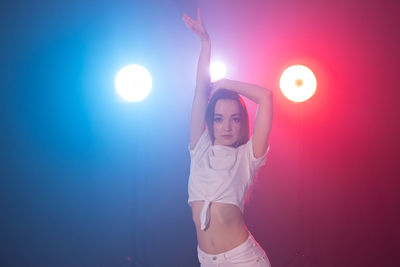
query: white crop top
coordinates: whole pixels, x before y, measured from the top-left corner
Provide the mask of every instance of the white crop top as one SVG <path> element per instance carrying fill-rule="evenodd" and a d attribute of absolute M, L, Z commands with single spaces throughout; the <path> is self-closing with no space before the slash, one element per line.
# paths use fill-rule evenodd
<path fill-rule="evenodd" d="M 269 145 L 263 157 L 257 158 L 254 157 L 252 145 L 252 136 L 247 143 L 236 148 L 227 146 L 217 145 L 212 145 L 208 132 L 205 130 L 195 146 L 192 150 L 189 148 L 191 158 L 190 173 L 188 188 L 189 197 L 188 201 L 189 205 L 194 201 L 204 200 L 204 205 L 200 215 L 201 229 L 204 230 L 208 227 L 210 220 L 210 206 L 212 202 L 228 203 L 238 206 L 243 214 L 244 210 L 244 202 L 247 192 L 255 174 L 260 167 L 265 164 L 266 156 L 269 150 Z"/>

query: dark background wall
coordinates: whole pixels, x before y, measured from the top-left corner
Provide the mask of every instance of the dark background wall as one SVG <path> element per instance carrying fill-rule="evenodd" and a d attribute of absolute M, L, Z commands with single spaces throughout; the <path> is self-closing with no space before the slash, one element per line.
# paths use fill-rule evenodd
<path fill-rule="evenodd" d="M 2 266 L 197 266 L 195 231 L 187 201 L 189 117 L 195 79 L 195 68 L 200 45 L 181 20 L 184 11 L 195 17 L 196 7 L 200 7 L 213 43 L 213 58 L 227 62 L 229 78 L 260 84 L 274 92 L 274 123 L 270 139 L 271 147 L 266 166 L 260 171 L 256 187 L 246 207 L 245 216 L 249 229 L 266 251 L 273 266 L 396 266 L 400 240 L 398 200 L 399 177 L 398 154 L 400 147 L 398 64 L 399 60 L 399 4 L 395 1 L 263 1 L 259 0 L 245 1 L 71 1 L 2 1 L 0 11 L 1 33 L 0 159 L 1 247 L 0 262 Z M 144 65 L 153 75 L 153 91 L 145 101 L 133 104 L 120 101 L 116 96 L 113 83 L 117 70 L 132 63 Z M 295 104 L 285 99 L 278 88 L 281 71 L 293 64 L 304 64 L 317 75 L 318 91 L 307 103 Z M 250 113 L 254 116 L 255 106 L 249 102 Z"/>

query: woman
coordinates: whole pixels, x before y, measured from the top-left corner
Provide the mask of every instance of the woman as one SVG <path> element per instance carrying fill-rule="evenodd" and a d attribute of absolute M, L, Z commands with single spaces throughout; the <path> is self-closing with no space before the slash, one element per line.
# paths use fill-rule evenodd
<path fill-rule="evenodd" d="M 201 40 L 201 50 L 198 64 L 195 94 L 192 106 L 190 133 L 190 142 L 191 168 L 189 182 L 189 198 L 188 202 L 192 209 L 193 219 L 196 227 L 198 244 L 198 256 L 201 266 L 271 266 L 268 258 L 263 250 L 248 231 L 243 216 L 244 200 L 255 173 L 264 163 L 269 146 L 268 141 L 272 120 L 272 96 L 270 91 L 264 88 L 241 82 L 223 79 L 211 84 L 209 70 L 211 50 L 211 42 L 202 22 L 199 8 L 197 14 L 197 21 L 184 14 L 183 19 L 188 27 Z M 239 94 L 244 96 L 258 104 L 258 108 L 255 120 L 253 135 L 249 140 L 249 124 L 246 106 Z"/>

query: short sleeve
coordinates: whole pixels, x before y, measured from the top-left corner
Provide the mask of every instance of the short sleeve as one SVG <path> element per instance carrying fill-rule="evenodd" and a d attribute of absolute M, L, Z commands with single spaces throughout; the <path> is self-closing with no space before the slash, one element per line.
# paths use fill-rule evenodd
<path fill-rule="evenodd" d="M 197 143 L 193 149 L 190 149 L 190 145 L 189 143 L 188 147 L 190 153 L 190 155 L 193 159 L 193 156 L 200 153 L 206 149 L 211 145 L 211 141 L 207 130 L 204 130 L 201 136 L 197 142 Z"/>
<path fill-rule="evenodd" d="M 269 152 L 270 146 L 269 144 L 265 152 L 261 157 L 257 158 L 254 156 L 253 147 L 253 137 L 251 137 L 247 144 L 249 153 L 250 165 L 252 169 L 254 172 L 256 171 L 265 164 L 268 152 Z"/>

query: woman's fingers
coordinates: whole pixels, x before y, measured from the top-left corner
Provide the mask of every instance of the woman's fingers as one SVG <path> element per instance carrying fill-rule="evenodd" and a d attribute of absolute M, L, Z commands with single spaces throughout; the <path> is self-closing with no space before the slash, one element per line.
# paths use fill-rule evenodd
<path fill-rule="evenodd" d="M 187 25 L 191 28 L 197 24 L 197 22 L 192 19 L 192 18 L 185 14 L 184 15 L 182 18 Z"/>
<path fill-rule="evenodd" d="M 217 91 L 222 88 L 227 88 L 227 82 L 229 82 L 229 80 L 225 78 L 218 80 L 214 82 L 211 82 L 210 85 L 211 91 L 210 89 L 210 94 L 211 96 Z"/>
<path fill-rule="evenodd" d="M 195 29 L 195 23 L 194 25 L 193 21 L 184 19 L 184 21 L 187 27 L 193 31 L 197 31 Z"/>
<path fill-rule="evenodd" d="M 186 14 L 184 14 L 182 18 L 185 22 L 189 22 L 193 23 L 193 19 Z"/>
<path fill-rule="evenodd" d="M 207 32 L 202 24 L 200 10 L 198 7 L 197 12 L 197 21 L 192 18 L 185 13 L 182 18 L 186 24 L 188 28 L 194 32 L 198 37 L 201 41 L 208 40 L 209 38 Z"/>
<path fill-rule="evenodd" d="M 198 21 L 196 21 L 192 18 L 186 14 L 184 14 L 183 17 L 182 17 L 185 22 L 189 22 L 194 25 L 200 26 L 201 24 L 201 17 L 199 21 L 199 18 Z M 199 17 L 199 14 L 198 15 Z"/>
<path fill-rule="evenodd" d="M 182 18 L 186 23 L 193 23 L 192 17 L 191 19 L 188 15 L 184 14 Z"/>
<path fill-rule="evenodd" d="M 197 8 L 197 18 L 198 22 L 202 25 L 202 21 L 201 17 L 200 8 Z"/>
<path fill-rule="evenodd" d="M 186 20 L 184 19 L 185 24 L 190 28 L 193 27 L 193 22 L 189 20 Z"/>
<path fill-rule="evenodd" d="M 193 19 L 189 16 L 186 14 L 184 14 L 183 17 L 183 19 L 189 21 L 193 21 Z"/>

